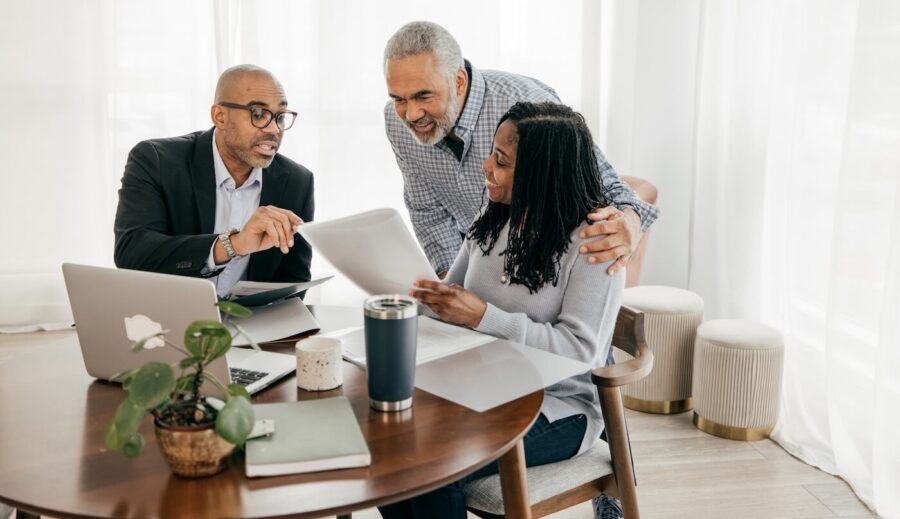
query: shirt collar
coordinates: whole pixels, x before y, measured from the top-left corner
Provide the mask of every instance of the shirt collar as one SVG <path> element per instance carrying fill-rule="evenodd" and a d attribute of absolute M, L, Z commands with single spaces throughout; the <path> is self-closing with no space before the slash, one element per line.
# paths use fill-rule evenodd
<path fill-rule="evenodd" d="M 222 159 L 217 147 L 216 138 L 217 129 L 213 132 L 212 146 L 215 176 L 215 184 L 218 188 L 227 185 L 234 189 L 233 177 L 230 174 Z M 254 167 L 252 170 L 248 179 L 241 187 L 245 187 L 252 186 L 257 183 L 261 188 L 262 180 L 262 168 Z M 231 184 L 227 184 L 230 180 Z"/>
<path fill-rule="evenodd" d="M 465 142 L 468 142 L 475 127 L 484 102 L 485 92 L 486 91 L 484 78 L 480 72 L 467 60 L 465 60 L 466 68 L 471 72 L 469 80 L 469 91 L 461 114 L 454 128 L 453 133 Z"/>

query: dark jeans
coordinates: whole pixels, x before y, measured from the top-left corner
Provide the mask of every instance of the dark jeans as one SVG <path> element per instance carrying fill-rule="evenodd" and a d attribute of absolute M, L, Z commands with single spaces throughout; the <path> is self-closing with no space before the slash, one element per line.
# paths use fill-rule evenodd
<path fill-rule="evenodd" d="M 569 459 L 577 453 L 585 433 L 587 423 L 585 415 L 580 414 L 564 418 L 551 423 L 542 413 L 524 437 L 524 447 L 526 466 L 536 466 Z M 499 473 L 498 463 L 495 461 L 455 482 L 425 494 L 401 502 L 378 508 L 384 519 L 406 519 L 413 518 L 430 519 L 435 518 L 462 519 L 466 518 L 466 500 L 463 488 L 468 482 Z"/>

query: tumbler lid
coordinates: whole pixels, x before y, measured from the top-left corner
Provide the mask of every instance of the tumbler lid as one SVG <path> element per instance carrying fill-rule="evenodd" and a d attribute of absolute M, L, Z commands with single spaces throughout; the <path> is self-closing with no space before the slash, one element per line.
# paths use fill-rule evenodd
<path fill-rule="evenodd" d="M 399 295 L 379 295 L 373 296 L 365 300 L 364 305 L 364 310 L 365 316 L 380 319 L 404 319 L 416 316 L 418 312 L 416 300 L 407 296 Z"/>

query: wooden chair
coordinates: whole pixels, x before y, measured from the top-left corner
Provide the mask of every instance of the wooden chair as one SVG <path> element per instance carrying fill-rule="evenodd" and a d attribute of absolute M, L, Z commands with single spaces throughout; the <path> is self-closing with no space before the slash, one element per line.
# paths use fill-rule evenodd
<path fill-rule="evenodd" d="M 556 463 L 527 468 L 529 498 L 533 517 L 542 517 L 605 494 L 619 498 L 626 519 L 638 519 L 639 515 L 631 452 L 626 426 L 620 387 L 641 379 L 650 373 L 653 363 L 653 355 L 646 345 L 643 313 L 623 305 L 619 312 L 612 341 L 613 346 L 631 354 L 634 358 L 626 362 L 592 370 L 592 381 L 597 386 L 608 442 L 598 441 L 591 450 L 571 459 Z M 485 518 L 503 517 L 503 504 L 499 477 L 495 475 L 475 481 L 465 487 L 468 508 L 472 513 Z"/>

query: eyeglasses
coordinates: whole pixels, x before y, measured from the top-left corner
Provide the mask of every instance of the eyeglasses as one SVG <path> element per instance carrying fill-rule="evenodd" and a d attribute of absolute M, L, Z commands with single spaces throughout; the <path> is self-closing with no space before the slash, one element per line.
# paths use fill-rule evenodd
<path fill-rule="evenodd" d="M 276 114 L 269 110 L 258 106 L 249 106 L 228 102 L 220 102 L 218 105 L 229 108 L 246 110 L 250 112 L 251 118 L 251 123 L 254 127 L 262 129 L 267 127 L 271 122 L 274 119 L 277 126 L 280 130 L 285 131 L 291 128 L 297 117 L 297 113 L 292 111 L 283 111 Z"/>

